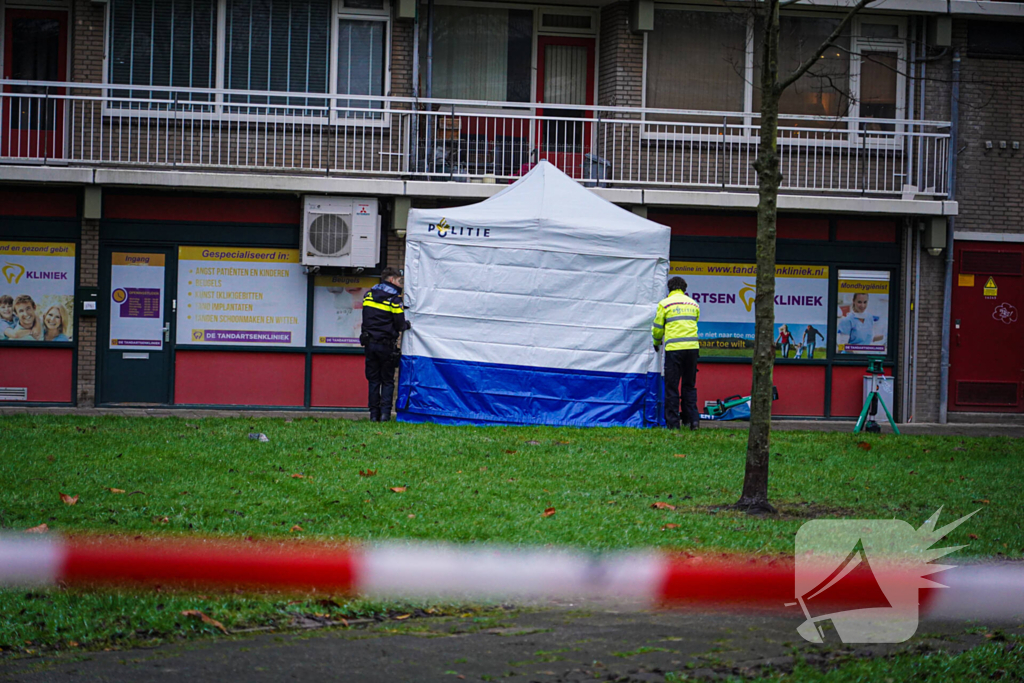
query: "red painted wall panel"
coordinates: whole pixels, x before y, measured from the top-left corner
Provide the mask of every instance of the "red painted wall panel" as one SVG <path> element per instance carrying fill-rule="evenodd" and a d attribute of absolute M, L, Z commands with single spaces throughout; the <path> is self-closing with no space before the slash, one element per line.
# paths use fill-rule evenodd
<path fill-rule="evenodd" d="M 756 218 L 752 216 L 728 216 L 688 215 L 664 213 L 649 213 L 648 219 L 671 227 L 671 235 L 700 236 L 723 236 L 756 238 Z"/>
<path fill-rule="evenodd" d="M 774 372 L 774 382 L 779 391 L 779 400 L 773 403 L 773 416 L 824 416 L 825 366 L 777 365 Z M 700 363 L 697 386 L 699 407 L 703 408 L 705 400 L 723 399 L 732 395 L 750 395 L 752 367 L 748 364 Z"/>
<path fill-rule="evenodd" d="M 33 348 L 16 348 L 9 341 L 0 347 L 0 387 L 28 387 L 28 402 L 50 402 L 69 403 L 73 400 L 72 385 L 73 350 L 69 348 L 51 349 L 37 347 Z"/>
<path fill-rule="evenodd" d="M 122 195 L 112 194 L 104 197 L 104 217 L 111 219 L 160 220 L 273 224 L 298 224 L 300 220 L 300 201 L 296 198 L 283 198 L 279 199 L 175 195 Z"/>
<path fill-rule="evenodd" d="M 896 222 L 892 220 L 838 220 L 837 224 L 836 241 L 860 241 L 893 243 L 897 241 L 897 233 Z"/>
<path fill-rule="evenodd" d="M 78 214 L 78 192 L 64 190 L 56 191 L 7 188 L 0 190 L 0 215 L 11 216 L 43 217 L 54 218 L 75 218 Z"/>
<path fill-rule="evenodd" d="M 349 407 L 366 408 L 368 400 L 368 386 L 364 371 L 364 355 L 329 355 L 313 355 L 312 369 L 311 407 Z"/>
<path fill-rule="evenodd" d="M 831 416 L 836 417 L 858 417 L 863 407 L 863 377 L 866 373 L 866 366 L 833 366 L 832 373 L 832 383 Z M 891 368 L 885 368 L 885 375 L 891 375 Z M 888 406 L 891 412 L 894 406 Z"/>
<path fill-rule="evenodd" d="M 177 351 L 175 359 L 175 403 L 189 405 L 302 406 L 304 401 L 304 385 L 305 355 L 300 353 L 276 353 L 232 351 Z"/>
<path fill-rule="evenodd" d="M 827 241 L 829 237 L 829 223 L 828 219 L 779 217 L 777 221 L 777 238 L 782 239 L 817 240 Z"/>

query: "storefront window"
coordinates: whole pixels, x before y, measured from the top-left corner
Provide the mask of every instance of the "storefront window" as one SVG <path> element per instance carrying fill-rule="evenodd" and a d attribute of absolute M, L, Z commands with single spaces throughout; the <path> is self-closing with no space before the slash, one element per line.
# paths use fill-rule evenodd
<path fill-rule="evenodd" d="M 888 350 L 889 293 L 889 273 L 885 271 L 840 270 L 838 282 L 836 341 L 836 352 L 847 354 L 866 354 L 885 356 Z"/>
<path fill-rule="evenodd" d="M 368 290 L 379 282 L 379 278 L 365 278 L 336 275 L 316 275 L 314 283 L 313 346 L 341 348 L 360 346 L 359 339 L 362 321 L 362 300 Z"/>
<path fill-rule="evenodd" d="M 688 282 L 688 293 L 701 307 L 699 337 L 702 356 L 752 357 L 755 330 L 754 307 L 756 288 L 756 268 L 755 264 L 723 263 L 672 262 L 670 274 L 682 276 Z M 828 301 L 829 267 L 816 265 L 777 265 L 776 270 L 775 323 L 773 331 L 777 358 L 810 360 L 826 358 L 826 349 L 823 344 L 828 323 Z"/>
<path fill-rule="evenodd" d="M 306 347 L 307 277 L 299 261 L 299 250 L 232 247 L 179 247 L 178 272 L 177 344 Z"/>
<path fill-rule="evenodd" d="M 19 242 L 0 242 L 0 253 L 2 265 L 0 283 L 0 345 L 22 342 L 69 342 L 73 340 L 74 323 L 75 259 L 75 243 Z"/>

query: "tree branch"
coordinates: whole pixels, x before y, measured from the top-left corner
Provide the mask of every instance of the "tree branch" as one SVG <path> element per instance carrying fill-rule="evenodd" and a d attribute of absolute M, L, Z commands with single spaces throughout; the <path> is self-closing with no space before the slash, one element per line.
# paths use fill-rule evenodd
<path fill-rule="evenodd" d="M 813 55 L 785 79 L 779 82 L 778 87 L 780 93 L 795 82 L 807 72 L 821 57 L 824 53 L 839 37 L 857 13 L 874 0 L 859 0 L 857 4 L 850 10 L 828 38 L 823 42 Z M 788 0 L 792 2 L 797 0 Z"/>

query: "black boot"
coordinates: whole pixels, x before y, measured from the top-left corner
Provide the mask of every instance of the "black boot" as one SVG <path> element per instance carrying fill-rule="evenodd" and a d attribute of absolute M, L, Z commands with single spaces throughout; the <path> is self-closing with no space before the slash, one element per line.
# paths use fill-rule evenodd
<path fill-rule="evenodd" d="M 390 421 L 391 417 L 390 410 L 382 410 L 381 414 L 378 421 L 382 422 L 386 422 Z"/>
<path fill-rule="evenodd" d="M 379 411 L 371 410 L 370 413 L 370 422 L 381 422 L 381 415 Z"/>

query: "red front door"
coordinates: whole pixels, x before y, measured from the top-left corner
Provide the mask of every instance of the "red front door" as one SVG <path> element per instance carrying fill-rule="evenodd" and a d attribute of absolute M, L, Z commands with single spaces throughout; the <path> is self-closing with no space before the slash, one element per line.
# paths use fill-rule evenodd
<path fill-rule="evenodd" d="M 580 105 L 594 105 L 594 78 L 595 40 L 591 38 L 573 38 L 541 36 L 538 40 L 537 73 L 537 104 Z M 584 178 L 584 157 L 591 149 L 592 124 L 584 120 L 593 118 L 592 112 L 584 109 L 546 109 L 540 106 L 537 114 L 545 117 L 538 122 L 538 159 L 546 159 L 574 178 Z"/>
<path fill-rule="evenodd" d="M 948 405 L 951 411 L 987 412 L 1024 412 L 1024 284 L 1024 244 L 957 241 L 955 245 L 950 347 L 950 375 Z"/>
<path fill-rule="evenodd" d="M 38 159 L 63 158 L 64 101 L 59 98 L 66 92 L 63 88 L 41 85 L 6 85 L 3 90 L 0 112 L 0 156 Z M 8 79 L 41 82 L 62 82 L 67 80 L 67 12 L 7 8 L 5 12 L 3 78 Z"/>

